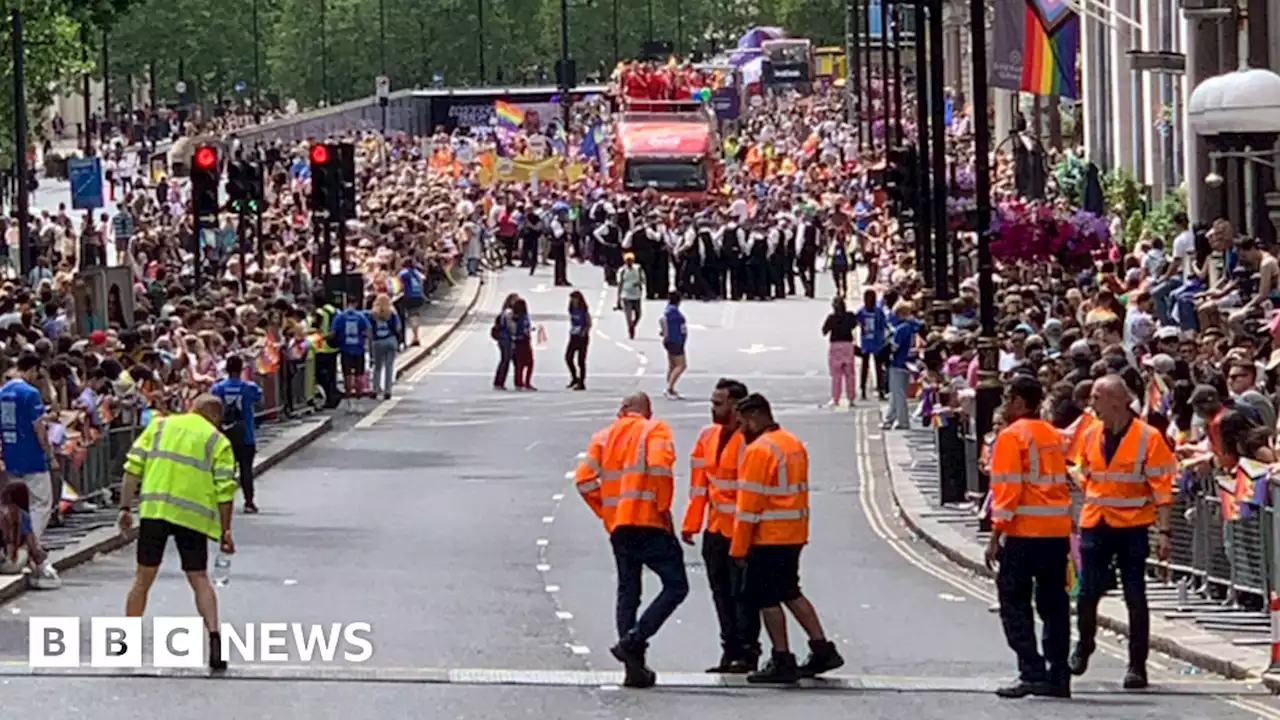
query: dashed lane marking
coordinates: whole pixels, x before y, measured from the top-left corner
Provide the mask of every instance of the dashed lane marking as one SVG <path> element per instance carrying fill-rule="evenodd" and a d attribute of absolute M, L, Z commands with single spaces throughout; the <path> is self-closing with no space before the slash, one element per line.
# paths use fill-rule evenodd
<path fill-rule="evenodd" d="M 440 668 L 321 664 L 300 666 L 256 663 L 234 666 L 216 674 L 202 668 L 32 668 L 24 662 L 0 664 L 0 678 L 35 677 L 168 679 L 215 678 L 220 680 L 426 684 L 504 686 L 602 687 L 621 684 L 623 672 L 605 671 Z M 835 675 L 800 682 L 800 687 L 818 690 L 890 693 L 925 692 L 957 694 L 987 694 L 1006 682 L 1008 678 L 865 675 Z M 1262 684 L 1197 679 L 1163 681 L 1144 691 L 1123 691 L 1115 681 L 1076 681 L 1072 689 L 1075 695 L 1168 696 L 1203 696 L 1207 695 L 1262 696 L 1270 694 Z M 658 671 L 659 687 L 705 689 L 744 689 L 752 686 L 741 675 L 713 675 L 702 672 Z M 590 653 L 586 645 L 569 643 L 569 650 L 575 654 Z"/>
<path fill-rule="evenodd" d="M 376 407 L 366 416 L 356 423 L 355 428 L 360 429 L 371 427 L 382 419 L 401 402 L 403 396 L 394 396 L 389 400 L 385 400 Z"/>
<path fill-rule="evenodd" d="M 537 447 L 541 442 L 540 440 L 535 440 L 528 444 L 525 448 L 526 452 L 530 451 Z"/>

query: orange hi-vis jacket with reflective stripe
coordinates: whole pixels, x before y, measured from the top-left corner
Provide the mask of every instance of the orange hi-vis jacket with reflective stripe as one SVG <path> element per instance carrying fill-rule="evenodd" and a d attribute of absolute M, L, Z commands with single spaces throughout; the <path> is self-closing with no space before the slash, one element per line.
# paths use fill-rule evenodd
<path fill-rule="evenodd" d="M 1070 488 L 1068 482 L 1066 461 L 1059 431 L 1049 423 L 1040 419 L 1022 418 L 1001 431 L 995 441 L 990 469 L 991 513 L 993 527 L 1009 536 L 1028 537 L 1069 537 L 1072 528 Z"/>
<path fill-rule="evenodd" d="M 1173 504 L 1173 478 L 1177 463 L 1162 434 L 1135 417 L 1110 462 L 1106 462 L 1103 452 L 1104 428 L 1101 422 L 1091 428 L 1085 441 L 1081 471 L 1085 478 L 1085 496 L 1079 522 L 1080 528 L 1093 528 L 1103 521 L 1110 527 L 1122 528 L 1152 525 L 1156 519 L 1156 506 Z"/>
<path fill-rule="evenodd" d="M 753 545 L 802 545 L 807 543 L 809 530 L 808 479 L 808 459 L 806 447 L 792 434 L 778 427 L 762 434 L 747 446 L 739 472 L 735 519 L 730 550 L 730 557 L 743 558 Z"/>
<path fill-rule="evenodd" d="M 620 526 L 656 527 L 670 530 L 670 511 L 673 493 L 673 466 L 676 458 L 670 428 L 665 421 L 648 419 L 636 414 L 626 414 L 593 435 L 585 457 L 580 463 L 575 473 L 576 488 L 610 533 Z"/>
<path fill-rule="evenodd" d="M 720 448 L 724 425 L 712 424 L 703 428 L 691 453 L 691 466 L 689 499 L 681 530 L 686 533 L 699 533 L 703 528 L 704 515 L 707 530 L 729 538 L 733 534 L 739 469 L 745 456 L 746 444 L 740 431 L 735 430 Z"/>

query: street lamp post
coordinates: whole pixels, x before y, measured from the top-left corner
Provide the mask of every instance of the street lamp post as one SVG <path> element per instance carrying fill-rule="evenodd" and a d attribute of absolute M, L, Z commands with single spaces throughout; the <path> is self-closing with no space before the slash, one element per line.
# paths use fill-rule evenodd
<path fill-rule="evenodd" d="M 387 74 L 386 49 L 385 0 L 379 0 L 378 6 L 379 20 L 379 42 L 380 64 L 380 74 L 384 76 Z"/>
<path fill-rule="evenodd" d="M 105 28 L 102 32 L 102 60 L 103 106 L 104 110 L 103 121 L 107 122 L 112 118 L 110 88 L 110 67 L 109 63 L 110 57 L 109 52 L 110 36 L 108 31 Z"/>
<path fill-rule="evenodd" d="M 652 44 L 654 37 L 654 15 L 653 0 L 647 0 L 647 42 Z"/>
<path fill-rule="evenodd" d="M 926 0 L 919 0 L 913 4 L 914 43 L 916 78 L 916 141 L 918 149 L 916 174 L 918 179 L 916 217 L 916 245 L 923 258 L 921 265 L 927 274 L 932 261 L 929 245 L 933 220 L 931 211 L 932 203 L 930 169 L 930 148 L 928 98 L 929 73 L 922 45 L 922 31 L 926 26 Z"/>
<path fill-rule="evenodd" d="M 570 76 L 569 43 L 568 0 L 560 0 L 559 6 L 560 12 L 560 69 L 557 77 L 560 93 L 560 99 L 564 129 L 567 138 L 571 116 L 571 106 L 572 100 L 571 93 L 574 81 Z"/>
<path fill-rule="evenodd" d="M 948 193 L 948 186 L 945 180 L 947 155 L 944 99 L 943 52 L 944 35 L 943 24 L 943 0 L 934 0 L 929 15 L 929 59 L 931 78 L 929 85 L 929 103 L 931 110 L 932 151 L 933 196 L 932 215 L 938 220 L 933 226 L 934 237 L 933 262 L 934 277 L 935 325 L 946 326 L 950 320 L 950 286 L 947 269 L 949 243 L 946 204 Z"/>
<path fill-rule="evenodd" d="M 991 144 L 990 127 L 988 121 L 988 94 L 985 1 L 969 0 L 973 94 L 971 99 L 974 134 L 974 147 L 976 210 L 976 228 L 978 239 L 979 309 L 981 332 L 978 343 L 979 371 L 975 421 L 977 440 L 981 449 L 987 435 L 993 428 L 994 414 L 1002 393 L 998 370 L 999 352 L 996 330 L 994 267 L 990 244 L 991 185 L 989 156 Z M 990 477 L 979 469 L 979 495 L 985 497 L 989 487 Z M 990 518 L 980 520 L 981 529 L 990 530 Z"/>
<path fill-rule="evenodd" d="M 19 266 L 22 278 L 26 278 L 31 264 L 30 211 L 29 205 L 27 152 L 28 140 L 27 113 L 25 93 L 25 51 L 21 11 L 15 7 L 11 13 L 13 65 L 14 123 L 16 191 L 16 206 L 19 235 Z"/>
<path fill-rule="evenodd" d="M 252 10 L 253 52 L 254 78 L 254 92 L 253 99 L 255 124 L 261 123 L 261 101 L 260 48 L 259 13 L 259 0 L 253 0 Z"/>
<path fill-rule="evenodd" d="M 858 0 L 865 2 L 864 11 L 861 16 L 863 49 L 864 53 L 862 65 L 865 69 L 865 81 L 863 85 L 863 102 L 861 106 L 861 113 L 865 120 L 864 128 L 867 148 L 874 149 L 875 143 L 871 128 L 874 122 L 874 109 L 872 69 L 873 63 L 872 46 L 870 29 L 872 8 L 870 0 Z"/>
<path fill-rule="evenodd" d="M 889 11 L 889 0 L 880 0 L 880 68 L 882 103 L 883 141 L 886 152 L 891 145 L 891 133 L 890 129 L 892 100 L 890 88 L 888 40 L 890 20 Z"/>
<path fill-rule="evenodd" d="M 83 98 L 83 112 L 84 116 L 83 129 L 83 150 L 86 157 L 92 154 L 93 148 L 92 133 L 90 129 L 90 118 L 92 114 L 91 95 L 91 75 L 86 71 L 83 76 L 82 86 Z M 82 46 L 81 58 L 87 67 L 89 61 L 88 54 L 88 27 L 87 23 L 82 23 L 80 30 L 80 39 Z M 25 155 L 25 147 L 22 151 Z"/>
<path fill-rule="evenodd" d="M 860 67 L 860 26 L 858 0 L 846 0 L 845 72 L 847 112 L 848 121 L 853 125 L 859 152 L 863 147 L 863 137 L 861 124 L 858 119 L 861 86 Z"/>
<path fill-rule="evenodd" d="M 326 8 L 327 0 L 319 0 L 319 11 L 321 55 L 322 92 L 324 101 L 326 105 L 330 105 L 330 93 L 328 71 L 328 56 L 327 39 Z"/>
<path fill-rule="evenodd" d="M 486 81 L 485 51 L 484 48 L 485 39 L 484 20 L 484 0 L 476 0 L 477 34 L 479 84 L 483 86 Z"/>
<path fill-rule="evenodd" d="M 902 145 L 906 143 L 903 125 L 903 90 L 901 52 L 901 39 L 900 35 L 903 24 L 903 17 L 901 5 L 895 3 L 893 7 L 892 19 L 890 24 L 893 46 L 893 53 L 892 57 L 894 82 L 893 93 L 895 128 L 895 144 Z"/>

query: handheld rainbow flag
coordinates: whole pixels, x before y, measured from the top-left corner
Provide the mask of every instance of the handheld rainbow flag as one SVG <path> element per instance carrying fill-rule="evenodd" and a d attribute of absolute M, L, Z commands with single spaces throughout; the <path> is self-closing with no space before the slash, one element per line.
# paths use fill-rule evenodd
<path fill-rule="evenodd" d="M 515 105 L 501 100 L 495 101 L 495 113 L 500 125 L 512 129 L 518 128 L 523 125 L 525 118 L 525 113 L 522 109 Z"/>

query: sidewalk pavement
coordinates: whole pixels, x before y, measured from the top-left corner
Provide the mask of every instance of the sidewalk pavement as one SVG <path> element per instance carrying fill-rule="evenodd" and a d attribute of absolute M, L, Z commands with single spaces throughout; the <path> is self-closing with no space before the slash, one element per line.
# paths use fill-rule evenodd
<path fill-rule="evenodd" d="M 885 445 L 893 498 L 901 518 L 912 532 L 953 562 L 981 576 L 994 578 L 994 573 L 985 567 L 984 550 L 989 534 L 978 530 L 978 508 L 972 505 L 939 505 L 938 453 L 931 429 L 914 428 L 907 431 L 887 431 Z M 1177 601 L 1177 587 L 1154 579 L 1148 581 L 1152 649 L 1212 672 L 1234 679 L 1260 679 L 1272 692 L 1280 692 L 1280 676 L 1266 673 L 1270 660 L 1269 638 L 1262 642 L 1256 634 L 1246 637 L 1210 631 L 1200 626 L 1186 605 Z M 1113 593 L 1102 599 L 1099 610 L 1099 626 L 1125 636 L 1128 631 L 1127 612 L 1122 599 Z M 1212 615 L 1231 608 L 1203 602 L 1197 606 Z M 1235 611 L 1237 617 L 1254 614 L 1265 620 L 1265 614 Z"/>
<path fill-rule="evenodd" d="M 58 571 L 62 572 L 90 561 L 98 555 L 126 547 L 136 538 L 136 530 L 122 535 L 116 527 L 117 508 L 101 507 L 91 511 L 65 515 L 61 526 L 47 530 L 42 540 Z M 480 278 L 467 278 L 444 292 L 428 306 L 420 336 L 421 345 L 404 351 L 396 360 L 396 379 L 400 378 L 444 343 L 467 318 L 481 295 Z M 311 443 L 329 430 L 335 420 L 332 414 L 316 414 L 304 418 L 264 424 L 258 428 L 258 448 L 254 470 L 261 483 L 261 474 Z M 24 575 L 0 575 L 0 605 L 24 593 L 28 588 Z"/>

